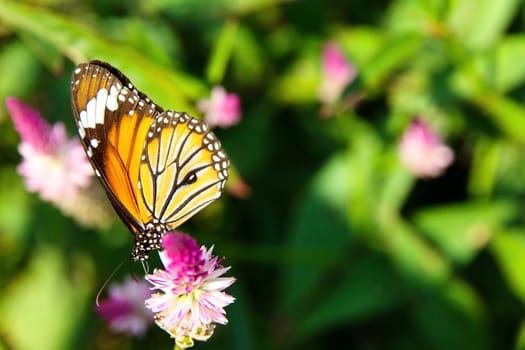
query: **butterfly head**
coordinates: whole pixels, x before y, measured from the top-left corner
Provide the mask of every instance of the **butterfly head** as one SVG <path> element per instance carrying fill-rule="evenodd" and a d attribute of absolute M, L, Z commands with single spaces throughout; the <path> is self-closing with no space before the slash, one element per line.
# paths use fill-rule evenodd
<path fill-rule="evenodd" d="M 147 260 L 151 251 L 161 249 L 162 245 L 162 238 L 167 229 L 162 225 L 154 225 L 150 223 L 146 226 L 146 230 L 142 232 L 136 232 L 135 235 L 134 246 L 132 252 L 132 257 L 134 261 L 143 261 Z"/>

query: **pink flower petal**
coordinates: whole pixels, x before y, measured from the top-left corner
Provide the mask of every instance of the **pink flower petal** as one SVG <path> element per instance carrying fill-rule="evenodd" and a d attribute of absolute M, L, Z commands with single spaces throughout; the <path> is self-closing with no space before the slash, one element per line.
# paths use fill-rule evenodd
<path fill-rule="evenodd" d="M 160 253 L 165 270 L 156 269 L 153 274 L 147 275 L 146 278 L 158 292 L 152 295 L 146 302 L 146 306 L 156 314 L 155 318 L 157 325 L 165 330 L 175 339 L 177 345 L 183 349 L 193 344 L 193 340 L 206 340 L 213 334 L 214 324 L 227 324 L 224 308 L 233 302 L 234 298 L 222 291 L 236 281 L 232 277 L 220 277 L 230 269 L 218 265 L 221 260 L 212 255 L 212 248 L 199 247 L 195 241 L 190 236 L 180 233 L 169 233 L 164 236 L 163 243 L 164 251 Z"/>
<path fill-rule="evenodd" d="M 144 301 L 152 295 L 146 282 L 137 282 L 128 277 L 122 284 L 113 284 L 110 289 L 108 298 L 102 301 L 96 309 L 97 313 L 106 321 L 113 330 L 117 332 L 126 333 L 136 336 L 142 336 L 145 332 L 149 324 L 153 322 L 153 313 L 144 306 Z"/>
<path fill-rule="evenodd" d="M 399 145 L 399 154 L 402 161 L 409 170 L 416 176 L 422 178 L 439 177 L 454 160 L 454 154 L 451 148 L 445 145 L 437 133 L 431 130 L 423 119 L 415 118 L 404 133 Z"/>
<path fill-rule="evenodd" d="M 226 128 L 236 124 L 241 120 L 241 105 L 240 98 L 234 93 L 229 94 L 222 86 L 217 86 L 212 89 L 210 99 L 203 99 L 198 102 L 197 106 L 200 111 L 204 113 L 206 122 L 212 127 L 218 126 L 221 127 Z"/>
<path fill-rule="evenodd" d="M 333 42 L 328 42 L 324 47 L 322 53 L 322 78 L 319 90 L 319 97 L 322 102 L 327 103 L 332 103 L 339 99 L 345 88 L 347 86 L 354 80 L 357 74 L 357 70 L 353 64 L 347 59 L 338 45 Z"/>
<path fill-rule="evenodd" d="M 21 101 L 14 97 L 8 97 L 6 100 L 6 107 L 13 121 L 15 128 L 20 135 L 22 142 L 29 144 L 37 151 L 42 152 L 53 152 L 56 145 L 51 140 L 51 126 L 43 119 L 39 113 Z"/>

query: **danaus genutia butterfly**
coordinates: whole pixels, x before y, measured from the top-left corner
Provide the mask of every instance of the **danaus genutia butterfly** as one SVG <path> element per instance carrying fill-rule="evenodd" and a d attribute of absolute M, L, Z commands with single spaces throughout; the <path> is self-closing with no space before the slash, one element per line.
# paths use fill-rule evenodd
<path fill-rule="evenodd" d="M 204 121 L 194 118 L 183 112 L 165 111 L 133 86 L 131 82 L 117 69 L 105 62 L 92 61 L 77 66 L 74 70 L 71 82 L 72 106 L 81 142 L 92 165 L 118 215 L 134 235 L 134 246 L 132 256 L 134 260 L 146 260 L 150 251 L 160 248 L 163 234 L 174 229 L 211 202 L 220 196 L 228 176 L 229 161 L 216 137 Z"/>

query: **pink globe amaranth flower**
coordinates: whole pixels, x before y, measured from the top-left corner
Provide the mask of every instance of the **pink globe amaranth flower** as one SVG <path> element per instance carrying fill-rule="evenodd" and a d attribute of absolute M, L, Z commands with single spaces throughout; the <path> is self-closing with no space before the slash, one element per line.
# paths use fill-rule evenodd
<path fill-rule="evenodd" d="M 144 306 L 144 301 L 152 295 L 147 281 L 136 281 L 128 277 L 121 285 L 115 284 L 110 287 L 108 299 L 103 300 L 95 310 L 109 324 L 110 328 L 116 332 L 130 334 L 136 336 L 143 336 L 149 325 L 153 323 L 153 313 Z"/>
<path fill-rule="evenodd" d="M 93 170 L 78 139 L 68 139 L 64 125 L 60 122 L 52 126 L 43 119 L 40 114 L 16 98 L 11 97 L 6 99 L 6 104 L 16 129 L 20 134 L 22 141 L 18 148 L 23 158 L 22 162 L 17 169 L 20 175 L 24 177 L 27 189 L 32 192 L 38 192 L 43 199 L 52 202 L 67 198 L 74 197 L 80 189 L 88 186 L 93 176 Z"/>
<path fill-rule="evenodd" d="M 106 199 L 102 196 L 100 186 L 94 180 L 94 172 L 81 144 L 77 138 L 68 139 L 65 127 L 61 122 L 51 125 L 41 117 L 39 113 L 21 101 L 13 97 L 8 97 L 6 101 L 6 105 L 15 127 L 21 138 L 21 142 L 18 148 L 23 160 L 16 169 L 23 178 L 28 191 L 38 193 L 42 199 L 52 203 L 68 215 L 74 218 L 83 225 L 89 226 L 106 227 L 110 221 L 110 211 Z"/>
<path fill-rule="evenodd" d="M 212 335 L 216 324 L 226 324 L 228 321 L 225 315 L 224 307 L 232 303 L 235 299 L 223 291 L 236 280 L 231 277 L 220 277 L 230 269 L 220 266 L 220 259 L 212 255 L 213 246 L 207 250 L 204 246 L 200 247 L 191 237 L 182 233 L 168 233 L 163 238 L 163 251 L 159 253 L 165 270 L 155 269 L 154 273 L 146 276 L 146 280 L 153 285 L 152 290 L 158 290 L 145 302 L 146 306 L 154 312 L 156 324 L 175 338 L 176 345 L 180 348 L 187 348 L 193 346 L 194 340 L 205 341 Z"/>
<path fill-rule="evenodd" d="M 226 128 L 236 124 L 241 120 L 241 109 L 240 98 L 235 93 L 227 93 L 225 89 L 221 86 L 217 86 L 212 89 L 210 99 L 202 99 L 197 103 L 197 107 L 201 112 L 205 114 L 205 121 L 212 127 L 218 126 L 224 128 Z"/>
<path fill-rule="evenodd" d="M 430 129 L 426 122 L 419 118 L 414 118 L 403 135 L 398 148 L 400 158 L 405 165 L 416 177 L 423 178 L 430 178 L 440 176 L 445 170 L 454 161 L 454 153 L 452 149 L 443 143 L 440 137 L 437 133 Z"/>
<path fill-rule="evenodd" d="M 56 141 L 52 136 L 56 136 L 57 132 L 53 132 L 50 125 L 41 117 L 39 113 L 13 96 L 6 98 L 6 106 L 11 116 L 15 127 L 21 138 L 23 143 L 30 145 L 35 149 L 44 152 L 54 153 L 56 146 L 57 148 Z"/>
<path fill-rule="evenodd" d="M 329 42 L 324 45 L 322 53 L 322 77 L 321 84 L 319 88 L 319 97 L 321 102 L 330 104 L 339 99 L 345 88 L 347 86 L 354 80 L 357 74 L 357 69 L 345 56 L 337 43 Z"/>

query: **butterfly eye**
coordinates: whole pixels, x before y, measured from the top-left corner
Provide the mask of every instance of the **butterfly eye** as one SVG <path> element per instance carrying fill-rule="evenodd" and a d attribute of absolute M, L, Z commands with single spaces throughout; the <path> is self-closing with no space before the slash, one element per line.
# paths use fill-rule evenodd
<path fill-rule="evenodd" d="M 197 171 L 195 170 L 191 170 L 193 171 L 188 172 L 182 181 L 181 180 L 180 186 L 183 186 L 192 184 L 196 182 L 197 180 Z"/>

